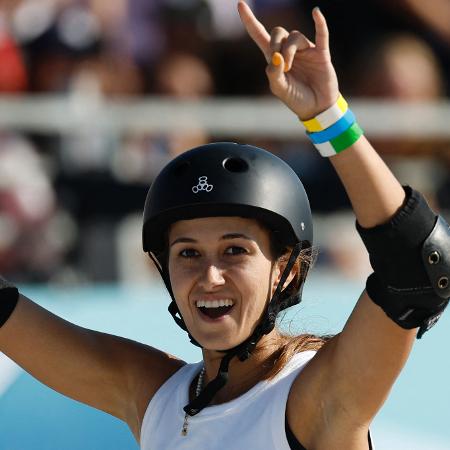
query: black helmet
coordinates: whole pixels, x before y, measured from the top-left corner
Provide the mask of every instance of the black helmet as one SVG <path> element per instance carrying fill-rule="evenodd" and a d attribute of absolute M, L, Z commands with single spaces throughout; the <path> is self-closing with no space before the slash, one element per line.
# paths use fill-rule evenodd
<path fill-rule="evenodd" d="M 178 156 L 167 165 L 155 179 L 147 195 L 144 212 L 143 243 L 144 251 L 159 254 L 165 246 L 165 234 L 170 224 L 178 220 L 214 216 L 238 216 L 260 220 L 281 237 L 282 244 L 291 245 L 301 242 L 303 248 L 311 246 L 313 241 L 312 217 L 308 199 L 303 186 L 295 172 L 283 161 L 271 153 L 254 146 L 223 142 L 204 145 L 190 150 Z"/>
<path fill-rule="evenodd" d="M 285 162 L 271 153 L 253 146 L 226 142 L 221 142 L 201 146 L 183 153 L 170 162 L 155 179 L 147 195 L 144 212 L 143 247 L 155 263 L 172 298 L 169 310 L 178 325 L 188 331 L 176 304 L 172 291 L 166 263 L 161 255 L 166 246 L 166 234 L 170 225 L 178 220 L 218 216 L 237 216 L 259 220 L 275 234 L 279 244 L 293 246 L 291 255 L 273 296 L 253 333 L 243 342 L 232 349 L 225 350 L 217 377 L 207 385 L 200 395 L 184 408 L 188 414 L 194 415 L 209 404 L 216 392 L 224 386 L 228 377 L 228 364 L 235 355 L 241 360 L 248 358 L 262 336 L 272 331 L 279 311 L 300 302 L 303 284 L 294 291 L 282 288 L 301 250 L 311 248 L 313 241 L 312 216 L 307 195 L 299 178 Z M 191 342 L 198 345 L 191 335 Z"/>

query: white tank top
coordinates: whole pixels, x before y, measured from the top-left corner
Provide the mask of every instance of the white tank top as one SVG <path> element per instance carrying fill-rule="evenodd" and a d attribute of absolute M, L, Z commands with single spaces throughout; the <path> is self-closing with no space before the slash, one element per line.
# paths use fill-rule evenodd
<path fill-rule="evenodd" d="M 293 381 L 315 354 L 315 351 L 305 351 L 295 355 L 274 379 L 261 381 L 241 396 L 227 403 L 207 407 L 194 417 L 189 417 L 188 434 L 182 437 L 181 432 L 185 415 L 183 408 L 188 402 L 188 393 L 191 382 L 200 371 L 202 363 L 188 364 L 180 369 L 161 386 L 148 405 L 144 418 L 141 431 L 141 450 L 227 450 L 248 450 L 259 449 L 290 450 L 285 431 L 285 416 L 287 399 Z"/>

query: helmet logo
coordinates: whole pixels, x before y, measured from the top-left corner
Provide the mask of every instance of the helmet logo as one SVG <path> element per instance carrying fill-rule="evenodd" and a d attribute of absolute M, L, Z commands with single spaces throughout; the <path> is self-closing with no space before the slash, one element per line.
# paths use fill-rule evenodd
<path fill-rule="evenodd" d="M 200 191 L 205 191 L 209 192 L 213 189 L 213 185 L 209 184 L 208 184 L 206 176 L 200 176 L 197 185 L 192 187 L 192 191 L 195 193 L 197 193 Z"/>

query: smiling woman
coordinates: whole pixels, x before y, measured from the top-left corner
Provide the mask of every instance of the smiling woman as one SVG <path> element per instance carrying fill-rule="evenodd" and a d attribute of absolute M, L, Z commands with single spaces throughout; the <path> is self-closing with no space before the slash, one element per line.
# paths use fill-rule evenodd
<path fill-rule="evenodd" d="M 253 146 L 226 142 L 209 144 L 186 151 L 169 163 L 154 180 L 144 206 L 143 247 L 155 263 L 172 299 L 169 310 L 177 324 L 188 332 L 192 343 L 202 348 L 203 361 L 192 365 L 154 348 L 114 336 L 85 329 L 66 322 L 21 296 L 13 285 L 0 278 L 0 350 L 48 386 L 68 396 L 112 414 L 126 422 L 144 450 L 194 449 L 365 450 L 372 447 L 368 433 L 371 421 L 382 406 L 407 359 L 416 335 L 420 337 L 438 321 L 450 298 L 450 230 L 448 224 L 431 210 L 423 196 L 409 187 L 402 187 L 364 136 L 339 89 L 328 46 L 328 31 L 325 18 L 317 8 L 312 11 L 316 32 L 315 43 L 296 30 L 290 32 L 278 26 L 269 34 L 244 1 L 237 4 L 242 22 L 268 62 L 266 70 L 272 92 L 298 116 L 321 155 L 329 157 L 348 194 L 357 219 L 356 227 L 368 250 L 374 270 L 341 333 L 328 340 L 308 335 L 291 337 L 280 334 L 275 324 L 279 312 L 300 302 L 312 255 L 313 235 L 312 218 L 307 195 L 299 178 L 287 164 L 267 151 Z"/>

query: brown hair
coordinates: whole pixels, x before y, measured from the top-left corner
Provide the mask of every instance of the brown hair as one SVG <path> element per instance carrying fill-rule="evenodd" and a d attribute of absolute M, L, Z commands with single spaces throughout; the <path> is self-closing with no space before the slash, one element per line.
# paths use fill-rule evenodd
<path fill-rule="evenodd" d="M 274 378 L 284 367 L 295 354 L 305 351 L 312 350 L 317 351 L 333 336 L 319 336 L 311 334 L 292 335 L 288 333 L 282 332 L 278 329 L 279 346 L 276 352 L 272 355 L 270 369 L 267 373 L 264 378 L 270 380 Z M 293 268 L 297 273 L 287 289 L 288 296 L 299 292 L 306 278 L 306 276 L 317 255 L 317 249 L 311 247 L 302 250 Z M 281 245 L 275 236 L 271 232 L 272 254 L 275 260 L 284 263 L 288 261 L 292 248 Z"/>
<path fill-rule="evenodd" d="M 271 359 L 272 363 L 270 369 L 265 376 L 264 379 L 270 380 L 277 376 L 295 354 L 309 350 L 318 351 L 332 336 L 318 336 L 310 334 L 303 334 L 296 336 L 288 335 L 290 334 L 279 333 L 280 346 Z"/>

